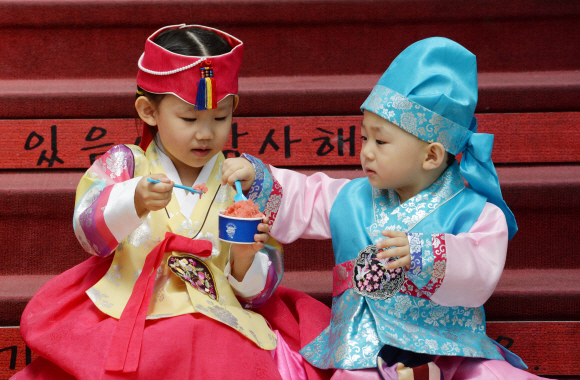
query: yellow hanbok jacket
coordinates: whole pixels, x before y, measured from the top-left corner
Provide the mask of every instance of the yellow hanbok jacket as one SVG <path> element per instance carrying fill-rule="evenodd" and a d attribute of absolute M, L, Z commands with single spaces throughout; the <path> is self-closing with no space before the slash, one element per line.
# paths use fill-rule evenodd
<path fill-rule="evenodd" d="M 224 156 L 220 153 L 201 170 L 208 190 L 196 203 L 189 218 L 183 213 L 175 193 L 165 209 L 152 212 L 141 219 L 137 217 L 132 204 L 133 215 L 125 207 L 134 198 L 134 189 L 140 177 L 151 174 L 166 173 L 155 144 L 151 143 L 146 152 L 134 145 L 116 145 L 92 165 L 82 178 L 77 188 L 74 220 L 75 234 L 86 252 L 103 257 L 114 254 L 112 264 L 105 276 L 86 292 L 102 313 L 118 319 L 128 301 L 149 252 L 162 241 L 167 231 L 187 237 L 208 240 L 213 244 L 211 257 L 201 258 L 179 252 L 166 252 L 156 274 L 155 285 L 147 316 L 148 319 L 165 318 L 188 313 L 201 313 L 238 331 L 263 349 L 272 351 L 276 346 L 276 337 L 262 316 L 247 308 L 262 306 L 281 281 L 283 270 L 281 247 L 271 238 L 264 251 L 258 252 L 254 261 L 261 260 L 266 281 L 263 289 L 254 295 L 242 297 L 235 294 L 228 280 L 230 243 L 218 240 L 218 212 L 232 204 L 234 192 L 230 186 L 221 186 L 221 172 Z M 256 168 L 256 181 L 248 195 L 273 222 L 278 209 L 265 209 L 265 205 L 281 196 L 281 188 L 259 160 L 250 156 L 245 156 Z M 187 269 L 192 269 L 187 260 L 194 263 L 193 280 L 187 276 Z"/>

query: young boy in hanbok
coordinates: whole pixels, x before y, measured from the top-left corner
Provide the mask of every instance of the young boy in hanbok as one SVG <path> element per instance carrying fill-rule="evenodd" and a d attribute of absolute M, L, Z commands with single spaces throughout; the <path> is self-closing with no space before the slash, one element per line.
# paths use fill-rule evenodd
<path fill-rule="evenodd" d="M 502 197 L 496 172 L 491 159 L 493 136 L 477 133 L 477 122 L 474 116 L 477 100 L 477 73 L 475 56 L 459 44 L 444 38 L 429 38 L 409 46 L 392 63 L 361 107 L 364 116 L 361 127 L 362 149 L 359 156 L 366 177 L 353 180 L 332 179 L 320 173 L 308 177 L 292 171 L 269 167 L 269 172 L 282 186 L 284 197 L 279 203 L 278 214 L 270 232 L 271 236 L 285 244 L 300 238 L 332 239 L 335 258 L 331 325 L 300 352 L 315 367 L 336 369 L 333 379 L 524 379 L 538 378 L 524 371 L 526 364 L 486 335 L 485 316 L 482 306 L 495 290 L 504 266 L 508 242 L 517 230 L 515 219 Z M 238 158 L 225 161 L 222 183 L 254 179 L 254 169 L 247 160 Z M 462 152 L 461 165 L 454 158 Z"/>
<path fill-rule="evenodd" d="M 225 32 L 202 26 L 177 25 L 160 29 L 147 39 L 144 52 L 138 63 L 136 109 L 145 126 L 141 146 L 117 145 L 97 160 L 83 176 L 78 187 L 74 215 L 75 234 L 84 249 L 95 256 L 50 281 L 31 300 L 22 317 L 21 329 L 24 340 L 40 357 L 16 375 L 15 379 L 246 379 L 320 379 L 330 376 L 304 362 L 297 351 L 325 328 L 330 315 L 328 308 L 304 294 L 281 288 L 274 293 L 282 277 L 283 265 L 279 245 L 268 237 L 269 226 L 276 218 L 277 208 L 261 209 L 265 215 L 253 244 L 232 244 L 218 240 L 218 212 L 233 203 L 232 187 L 221 185 L 223 149 L 229 137 L 233 113 L 238 103 L 238 73 L 242 60 L 243 42 Z M 263 186 L 253 186 L 248 196 L 281 197 L 276 183 L 265 170 Z M 176 184 L 206 190 L 202 195 L 175 188 Z M 246 181 L 241 185 L 248 190 L 251 183 Z M 250 308 L 261 308 L 259 315 Z"/>

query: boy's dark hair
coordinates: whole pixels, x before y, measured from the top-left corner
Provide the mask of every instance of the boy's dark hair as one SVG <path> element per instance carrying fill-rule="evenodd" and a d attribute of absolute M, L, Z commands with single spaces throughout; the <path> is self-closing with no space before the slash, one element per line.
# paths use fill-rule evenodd
<path fill-rule="evenodd" d="M 191 56 L 204 57 L 221 55 L 229 52 L 233 49 L 225 39 L 213 31 L 200 28 L 189 28 L 185 29 L 173 29 L 167 30 L 159 34 L 152 42 L 174 53 L 187 56 Z M 156 108 L 166 94 L 155 94 L 148 92 L 137 86 L 137 92 L 136 99 L 140 96 L 145 96 Z M 157 127 L 147 125 L 152 136 L 157 133 Z"/>
<path fill-rule="evenodd" d="M 452 153 L 447 152 L 447 163 L 446 161 L 447 167 L 448 167 L 452 166 L 455 161 L 455 155 L 451 154 Z"/>

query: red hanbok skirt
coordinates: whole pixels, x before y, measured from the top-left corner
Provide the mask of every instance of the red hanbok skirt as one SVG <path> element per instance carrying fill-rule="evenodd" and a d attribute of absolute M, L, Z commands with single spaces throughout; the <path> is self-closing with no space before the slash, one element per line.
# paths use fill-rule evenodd
<path fill-rule="evenodd" d="M 281 379 L 271 352 L 260 349 L 255 344 L 233 329 L 199 313 L 146 321 L 137 372 L 128 373 L 103 371 L 118 320 L 106 315 L 96 308 L 85 292 L 104 276 L 110 266 L 112 258 L 93 257 L 47 282 L 27 305 L 21 320 L 21 333 L 28 346 L 40 356 L 23 370 L 15 375 L 12 379 L 88 379 L 92 380 L 125 379 Z M 266 304 L 257 311 L 265 317 L 274 330 L 278 330 L 290 348 L 296 352 L 316 337 L 330 323 L 330 309 L 307 295 L 288 288 L 279 287 Z M 303 361 L 309 380 L 329 379 L 333 373 L 315 368 Z"/>

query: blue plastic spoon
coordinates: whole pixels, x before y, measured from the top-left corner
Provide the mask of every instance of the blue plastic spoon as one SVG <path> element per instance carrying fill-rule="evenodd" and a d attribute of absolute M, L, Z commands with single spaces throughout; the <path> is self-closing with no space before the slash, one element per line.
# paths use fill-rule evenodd
<path fill-rule="evenodd" d="M 247 200 L 247 197 L 243 194 L 240 181 L 235 181 L 235 185 L 237 192 L 238 193 L 234 196 L 234 200 L 235 202 Z"/>
<path fill-rule="evenodd" d="M 203 194 L 203 191 L 195 190 L 193 188 L 180 185 L 174 184 L 174 187 L 178 188 L 183 189 L 192 193 Z M 153 183 L 161 183 L 161 181 L 150 178 L 147 178 L 147 181 Z"/>

